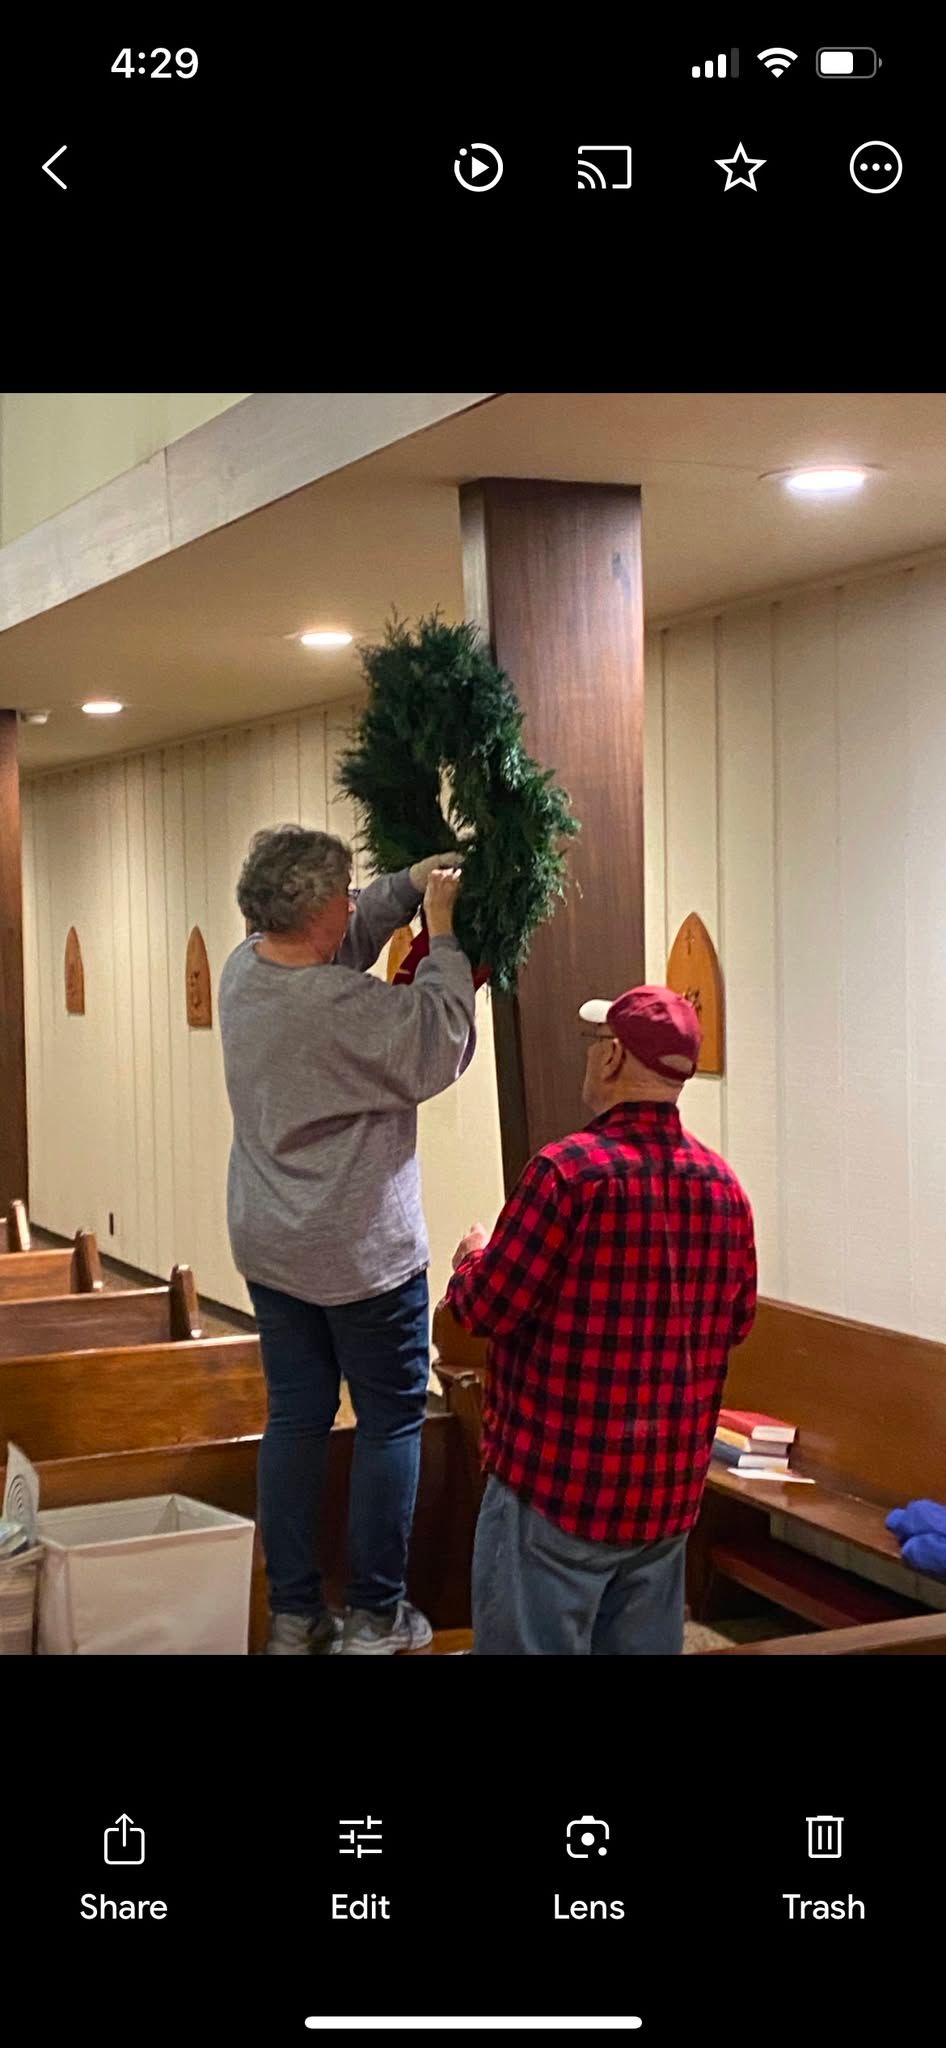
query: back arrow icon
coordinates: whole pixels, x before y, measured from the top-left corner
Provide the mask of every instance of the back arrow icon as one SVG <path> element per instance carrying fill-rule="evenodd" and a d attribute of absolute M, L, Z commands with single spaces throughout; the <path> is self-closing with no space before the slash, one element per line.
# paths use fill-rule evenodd
<path fill-rule="evenodd" d="M 45 162 L 42 168 L 47 175 L 64 190 L 68 189 L 65 182 L 51 169 L 51 165 L 55 163 L 65 152 L 68 145 L 63 145 Z"/>

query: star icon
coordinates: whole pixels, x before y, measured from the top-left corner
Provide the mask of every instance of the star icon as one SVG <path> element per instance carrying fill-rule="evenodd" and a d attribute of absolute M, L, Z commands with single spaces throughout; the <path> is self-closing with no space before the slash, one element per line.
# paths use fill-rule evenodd
<path fill-rule="evenodd" d="M 744 146 L 741 142 L 732 158 L 715 160 L 718 166 L 726 172 L 726 185 L 724 189 L 728 191 L 738 185 L 744 185 L 756 192 L 755 173 L 766 163 L 765 159 L 752 159 L 748 157 Z M 736 166 L 741 166 L 737 173 Z"/>

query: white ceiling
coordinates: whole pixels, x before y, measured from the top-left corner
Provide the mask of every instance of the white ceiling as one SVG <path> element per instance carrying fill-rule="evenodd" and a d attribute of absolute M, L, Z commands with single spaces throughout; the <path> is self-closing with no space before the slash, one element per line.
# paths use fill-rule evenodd
<path fill-rule="evenodd" d="M 48 726 L 22 729 L 22 760 L 27 771 L 170 740 L 344 696 L 358 680 L 354 651 L 328 656 L 305 651 L 289 637 L 309 626 L 343 626 L 360 638 L 376 636 L 392 606 L 407 618 L 438 605 L 456 617 L 463 609 L 456 484 L 481 475 L 511 475 L 635 483 L 643 486 L 645 600 L 649 621 L 946 545 L 946 393 L 932 394 L 506 394 L 417 435 L 132 573 L 0 635 L 0 704 L 51 710 Z M 880 471 L 854 499 L 805 503 L 759 477 L 769 470 L 840 461 L 874 466 Z M 89 720 L 77 708 L 88 695 L 116 695 L 129 707 L 116 721 Z"/>

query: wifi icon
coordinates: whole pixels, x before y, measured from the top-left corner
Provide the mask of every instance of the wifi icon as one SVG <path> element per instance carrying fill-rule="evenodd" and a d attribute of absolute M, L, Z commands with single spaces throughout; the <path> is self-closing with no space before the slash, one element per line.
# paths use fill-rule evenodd
<path fill-rule="evenodd" d="M 797 59 L 797 54 L 785 48 L 771 48 L 758 54 L 758 60 L 762 63 L 772 76 L 779 77 L 784 74 Z"/>

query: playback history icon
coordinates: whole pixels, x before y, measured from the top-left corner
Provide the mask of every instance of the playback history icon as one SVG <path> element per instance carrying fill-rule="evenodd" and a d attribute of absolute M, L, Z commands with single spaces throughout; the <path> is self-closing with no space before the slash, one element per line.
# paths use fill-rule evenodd
<path fill-rule="evenodd" d="M 466 191 L 479 194 L 493 190 L 502 178 L 504 167 L 502 157 L 493 146 L 477 142 L 470 147 L 461 147 L 454 162 L 454 172 L 457 180 Z"/>

